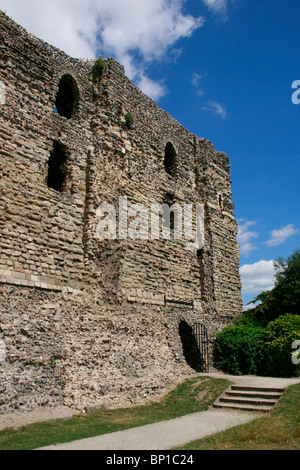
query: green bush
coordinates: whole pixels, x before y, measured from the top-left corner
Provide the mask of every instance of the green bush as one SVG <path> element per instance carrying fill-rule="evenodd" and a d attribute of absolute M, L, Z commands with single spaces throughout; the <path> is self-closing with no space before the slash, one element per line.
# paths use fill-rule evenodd
<path fill-rule="evenodd" d="M 300 376 L 300 364 L 294 364 L 292 360 L 292 353 L 297 351 L 292 349 L 293 341 L 300 341 L 300 315 L 287 314 L 279 317 L 275 320 L 269 323 L 266 330 L 264 345 L 264 353 L 266 358 L 267 366 L 266 373 L 269 375 L 279 377 L 285 377 Z"/>
<path fill-rule="evenodd" d="M 300 341 L 300 251 L 299 249 L 286 259 L 281 258 L 274 263 L 275 271 L 275 287 L 270 291 L 260 293 L 252 303 L 260 302 L 256 307 L 243 313 L 234 321 L 232 326 L 226 329 L 217 336 L 215 348 L 215 363 L 217 367 L 228 373 L 235 374 L 257 374 L 283 377 L 300 376 L 300 364 L 296 364 L 299 358 L 295 356 L 292 362 L 292 354 L 298 352 L 291 347 L 295 341 Z M 291 313 L 285 315 L 287 311 Z"/>
<path fill-rule="evenodd" d="M 263 343 L 265 332 L 265 328 L 248 325 L 234 325 L 224 329 L 221 333 L 217 334 L 214 352 L 214 361 L 216 367 L 226 373 L 234 375 L 261 374 L 265 367 L 265 362 L 263 348 Z"/>
<path fill-rule="evenodd" d="M 129 130 L 132 127 L 133 123 L 133 119 L 131 114 L 129 113 L 124 115 L 126 125 Z"/>
<path fill-rule="evenodd" d="M 94 79 L 95 80 L 99 80 L 102 76 L 105 70 L 106 66 L 105 60 L 101 57 L 100 57 L 95 61 L 93 69 Z"/>
<path fill-rule="evenodd" d="M 295 341 L 300 341 L 300 315 L 286 314 L 269 323 L 266 328 L 251 324 L 251 319 L 246 317 L 237 321 L 237 323 L 225 329 L 217 335 L 214 356 L 215 366 L 225 372 L 234 375 L 242 375 L 255 374 L 264 376 L 283 377 L 296 377 L 300 376 L 300 364 L 296 364 L 292 360 L 292 353 L 297 354 L 297 349 L 292 349 L 292 346 Z M 300 360 L 300 353 L 298 359 L 295 355 L 295 359 Z"/>
<path fill-rule="evenodd" d="M 243 325 L 244 326 L 260 327 L 264 328 L 268 325 L 269 321 L 268 320 L 261 312 L 261 311 L 255 309 L 251 309 L 251 310 L 244 311 L 241 315 L 236 318 L 233 322 L 234 325 L 239 326 Z"/>

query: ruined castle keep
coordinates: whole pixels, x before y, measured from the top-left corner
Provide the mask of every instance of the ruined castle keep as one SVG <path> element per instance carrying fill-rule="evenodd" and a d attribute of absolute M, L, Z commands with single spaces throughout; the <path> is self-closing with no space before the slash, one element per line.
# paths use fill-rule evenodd
<path fill-rule="evenodd" d="M 3 352 L 0 367 L 0 414 L 34 407 L 66 405 L 79 409 L 94 405 L 114 406 L 136 404 L 157 394 L 202 367 L 191 360 L 193 340 L 200 356 L 208 349 L 208 357 L 203 358 L 204 371 L 211 364 L 214 336 L 242 312 L 236 223 L 231 195 L 230 167 L 227 155 L 216 151 L 211 142 L 193 135 L 128 80 L 121 65 L 111 59 L 106 59 L 101 70 L 95 68 L 95 61 L 75 59 L 31 35 L 0 11 L 0 81 L 5 85 L 5 102 L 0 105 L 0 340 Z M 98 207 L 106 202 L 118 208 L 121 197 L 126 198 L 129 207 L 137 203 L 149 209 L 153 204 L 202 205 L 204 209 L 204 245 L 187 251 L 185 241 L 178 239 L 117 237 L 104 239 L 97 237 Z M 195 337 L 195 324 L 202 333 Z"/>

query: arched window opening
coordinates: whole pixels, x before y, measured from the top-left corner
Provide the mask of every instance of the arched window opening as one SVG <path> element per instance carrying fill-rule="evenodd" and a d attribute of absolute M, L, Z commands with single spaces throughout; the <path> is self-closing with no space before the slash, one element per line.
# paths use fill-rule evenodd
<path fill-rule="evenodd" d="M 164 164 L 166 172 L 173 177 L 176 176 L 177 168 L 177 157 L 176 152 L 173 145 L 169 142 L 166 146 L 165 151 L 165 155 Z"/>
<path fill-rule="evenodd" d="M 62 192 L 64 191 L 67 174 L 67 164 L 66 166 L 67 158 L 66 149 L 63 145 L 58 142 L 54 142 L 53 146 L 48 163 L 48 171 L 47 184 L 48 188 L 54 189 L 55 191 Z"/>
<path fill-rule="evenodd" d="M 163 231 L 166 230 L 166 231 L 170 230 L 170 234 L 171 238 L 174 237 L 175 219 L 175 213 L 176 209 L 175 204 L 175 196 L 173 192 L 166 192 L 162 203 L 162 223 Z M 172 232 L 172 237 L 171 235 Z"/>
<path fill-rule="evenodd" d="M 79 93 L 78 88 L 76 82 L 72 76 L 68 75 L 65 75 L 61 78 L 55 104 L 55 111 L 60 115 L 69 119 L 71 118 L 78 102 L 79 97 Z"/>

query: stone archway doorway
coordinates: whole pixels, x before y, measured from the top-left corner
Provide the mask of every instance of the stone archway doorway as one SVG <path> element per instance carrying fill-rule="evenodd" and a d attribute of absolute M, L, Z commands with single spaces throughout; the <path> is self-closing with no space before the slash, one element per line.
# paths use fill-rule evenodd
<path fill-rule="evenodd" d="M 209 372 L 208 342 L 208 338 L 207 331 L 204 325 L 200 323 L 196 323 L 191 327 L 186 321 L 181 321 L 179 325 L 179 332 L 182 344 L 183 353 L 187 363 L 192 368 L 197 372 Z"/>

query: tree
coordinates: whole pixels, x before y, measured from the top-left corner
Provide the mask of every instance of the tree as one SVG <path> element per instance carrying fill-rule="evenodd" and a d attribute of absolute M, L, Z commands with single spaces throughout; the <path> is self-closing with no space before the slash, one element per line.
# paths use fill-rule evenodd
<path fill-rule="evenodd" d="M 261 302 L 258 306 L 245 312 L 241 316 L 234 320 L 233 324 L 217 335 L 215 345 L 214 358 L 216 367 L 221 369 L 225 372 L 237 375 L 242 374 L 255 374 L 279 376 L 300 376 L 300 364 L 295 365 L 292 360 L 292 343 L 300 341 L 300 251 L 296 250 L 293 254 L 286 259 L 280 258 L 274 263 L 275 269 L 275 287 L 270 291 L 260 293 L 253 302 Z"/>
<path fill-rule="evenodd" d="M 260 301 L 259 305 L 250 311 L 252 315 L 260 316 L 262 320 L 267 323 L 286 313 L 300 314 L 300 250 L 298 249 L 293 252 L 293 254 L 285 259 L 281 258 L 274 262 L 275 272 L 275 287 L 270 291 L 259 294 L 252 302 L 256 302 Z"/>
<path fill-rule="evenodd" d="M 276 275 L 276 281 L 274 291 L 274 302 L 279 305 L 282 313 L 288 312 L 289 313 L 300 314 L 300 251 L 296 250 L 292 255 L 285 260 L 281 258 L 275 263 Z"/>
<path fill-rule="evenodd" d="M 275 320 L 269 323 L 265 331 L 265 335 L 263 345 L 263 349 L 266 359 L 266 371 L 268 375 L 285 377 L 300 376 L 300 365 L 297 359 L 296 365 L 292 361 L 293 343 L 300 341 L 300 315 L 285 314 L 280 316 Z"/>

